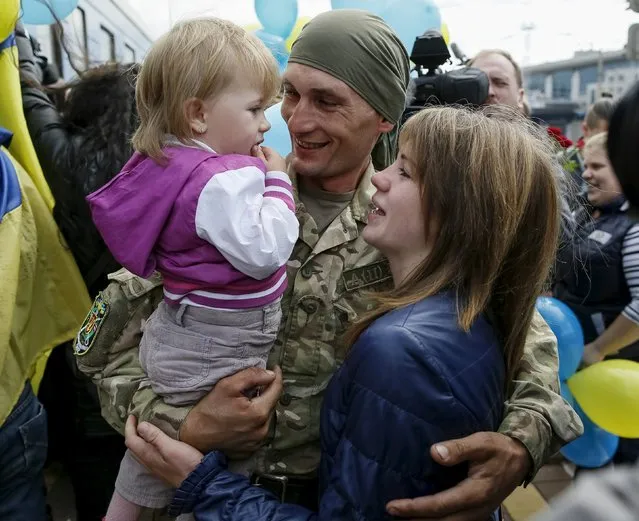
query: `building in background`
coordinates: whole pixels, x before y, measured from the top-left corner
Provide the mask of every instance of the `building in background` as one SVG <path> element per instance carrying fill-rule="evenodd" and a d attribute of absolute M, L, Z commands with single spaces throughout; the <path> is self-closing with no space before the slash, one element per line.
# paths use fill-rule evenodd
<path fill-rule="evenodd" d="M 525 88 L 531 108 L 533 117 L 537 117 L 551 125 L 560 127 L 569 138 L 576 139 L 581 135 L 580 124 L 588 107 L 604 94 L 616 99 L 623 95 L 639 78 L 639 63 L 627 59 L 625 50 L 609 52 L 583 51 L 576 52 L 573 58 L 555 62 L 549 62 L 523 68 Z"/>
<path fill-rule="evenodd" d="M 27 26 L 28 31 L 37 38 L 41 46 L 41 52 L 57 65 L 64 79 L 70 79 L 79 71 L 110 61 L 126 63 L 140 61 L 153 41 L 126 0 L 80 0 L 77 7 L 69 17 L 62 21 L 61 28 L 56 26 Z"/>

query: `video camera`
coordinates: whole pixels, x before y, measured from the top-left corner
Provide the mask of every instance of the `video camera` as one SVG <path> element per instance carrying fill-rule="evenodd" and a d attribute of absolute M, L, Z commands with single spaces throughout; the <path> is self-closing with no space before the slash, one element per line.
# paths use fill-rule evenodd
<path fill-rule="evenodd" d="M 437 31 L 431 30 L 416 38 L 410 57 L 411 61 L 416 65 L 414 69 L 418 74 L 417 78 L 412 78 L 410 88 L 413 92 L 413 99 L 403 112 L 402 123 L 411 115 L 430 104 L 442 105 L 451 104 L 467 104 L 479 106 L 484 103 L 488 96 L 489 86 L 489 79 L 483 71 L 470 67 L 464 67 L 444 73 L 440 68 L 451 56 L 443 36 Z M 457 56 L 463 64 L 466 60 Z"/>

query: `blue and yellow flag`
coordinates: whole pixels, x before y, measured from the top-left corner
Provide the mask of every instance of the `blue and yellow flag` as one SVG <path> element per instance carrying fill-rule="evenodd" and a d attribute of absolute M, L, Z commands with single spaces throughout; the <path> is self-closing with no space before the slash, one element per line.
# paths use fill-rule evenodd
<path fill-rule="evenodd" d="M 20 6 L 19 0 L 0 0 L 0 92 L 0 183 L 0 304 L 0 426 L 17 400 L 26 379 L 30 377 L 36 391 L 42 375 L 48 354 L 53 347 L 74 338 L 90 306 L 90 300 L 82 277 L 52 217 L 54 201 L 41 169 L 29 135 L 22 107 L 17 50 L 13 33 Z"/>
<path fill-rule="evenodd" d="M 30 176 L 38 190 L 41 194 L 50 210 L 54 207 L 54 199 L 44 177 L 31 141 L 22 108 L 21 90 L 20 86 L 18 53 L 13 32 L 18 18 L 20 6 L 19 0 L 0 0 L 0 87 L 2 94 L 0 101 L 0 126 L 10 130 L 13 135 L 9 149 L 14 158 L 21 164 Z"/>
<path fill-rule="evenodd" d="M 0 426 L 17 400 L 26 379 L 42 372 L 46 354 L 55 346 L 74 338 L 90 306 L 90 302 L 83 281 L 72 256 L 65 245 L 45 201 L 31 178 L 5 147 L 12 135 L 0 127 L 0 245 L 0 279 L 2 283 L 0 294 Z"/>

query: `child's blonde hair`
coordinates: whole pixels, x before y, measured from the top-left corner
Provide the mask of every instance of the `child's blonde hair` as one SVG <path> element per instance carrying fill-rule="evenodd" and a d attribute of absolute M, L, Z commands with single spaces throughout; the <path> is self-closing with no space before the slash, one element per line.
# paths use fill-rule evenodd
<path fill-rule="evenodd" d="M 265 105 L 278 94 L 280 85 L 277 63 L 271 53 L 260 40 L 232 22 L 215 18 L 201 18 L 185 21 L 177 24 L 153 45 L 143 62 L 136 86 L 136 99 L 140 124 L 133 137 L 133 146 L 137 151 L 158 161 L 166 159 L 162 149 L 166 134 L 172 134 L 182 141 L 186 141 L 194 137 L 185 109 L 185 102 L 193 97 L 204 101 L 218 95 L 236 79 L 261 89 Z"/>
<path fill-rule="evenodd" d="M 598 151 L 603 152 L 607 158 L 607 142 L 608 132 L 601 132 L 587 139 L 585 143 L 584 149 L 584 153 L 589 152 L 593 152 Z"/>

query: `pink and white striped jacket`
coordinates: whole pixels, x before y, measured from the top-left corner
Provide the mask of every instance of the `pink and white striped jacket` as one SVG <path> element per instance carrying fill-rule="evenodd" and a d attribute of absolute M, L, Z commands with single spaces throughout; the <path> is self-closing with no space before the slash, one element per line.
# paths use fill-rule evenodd
<path fill-rule="evenodd" d="M 117 176 L 99 190 L 87 196 L 95 224 L 115 258 L 132 273 L 146 277 L 156 270 L 164 276 L 164 298 L 171 304 L 183 303 L 197 306 L 227 309 L 243 309 L 263 306 L 277 300 L 286 288 L 286 265 L 298 236 L 299 229 L 289 177 L 283 172 L 267 171 L 261 160 L 244 155 L 219 155 L 208 149 L 183 146 L 168 146 L 163 149 L 169 160 L 163 165 L 136 152 Z"/>

